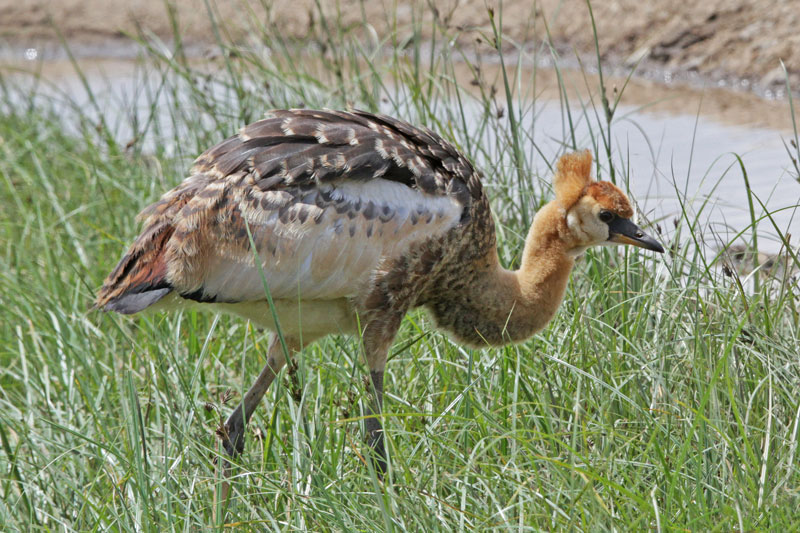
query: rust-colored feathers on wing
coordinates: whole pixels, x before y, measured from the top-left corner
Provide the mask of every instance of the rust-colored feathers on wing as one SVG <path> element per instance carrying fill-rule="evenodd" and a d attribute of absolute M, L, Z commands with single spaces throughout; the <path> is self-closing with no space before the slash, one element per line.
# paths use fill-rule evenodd
<path fill-rule="evenodd" d="M 107 278 L 96 300 L 95 307 L 127 314 L 135 313 L 157 301 L 172 289 L 166 280 L 167 267 L 163 253 L 164 245 L 172 235 L 174 228 L 165 224 L 151 226 L 139 236 Z"/>
<path fill-rule="evenodd" d="M 142 310 L 173 290 L 185 298 L 201 301 L 232 302 L 263 298 L 263 286 L 249 243 L 249 228 L 274 297 L 335 298 L 349 296 L 387 256 L 396 255 L 419 240 L 430 238 L 472 218 L 474 209 L 487 209 L 478 173 L 463 156 L 439 136 L 385 116 L 359 112 L 296 110 L 273 112 L 271 117 L 246 126 L 239 133 L 199 155 L 189 178 L 139 214 L 145 229 L 106 281 L 97 298 L 97 307 L 131 313 Z"/>

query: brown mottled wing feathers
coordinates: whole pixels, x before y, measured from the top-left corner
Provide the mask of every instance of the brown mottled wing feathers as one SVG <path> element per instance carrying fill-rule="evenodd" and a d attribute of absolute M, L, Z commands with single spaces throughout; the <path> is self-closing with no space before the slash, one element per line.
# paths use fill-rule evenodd
<path fill-rule="evenodd" d="M 468 160 L 457 150 L 452 145 L 430 130 L 417 128 L 407 123 L 385 115 L 372 115 L 366 112 L 354 111 L 359 115 L 373 118 L 389 128 L 393 128 L 408 138 L 412 140 L 415 148 L 423 157 L 434 164 L 443 167 L 447 176 L 444 183 L 437 183 L 437 187 L 444 187 L 451 195 L 457 187 L 465 186 L 473 200 L 481 198 L 483 193 L 479 174 Z"/>
<path fill-rule="evenodd" d="M 279 176 L 281 180 L 269 180 L 273 187 L 320 183 L 345 177 L 352 180 L 366 180 L 379 177 L 400 182 L 429 194 L 453 195 L 466 206 L 465 213 L 469 212 L 470 200 L 482 196 L 480 176 L 469 162 L 454 147 L 432 132 L 422 130 L 390 117 L 358 111 L 351 112 L 304 110 L 281 111 L 272 112 L 273 116 L 244 127 L 239 134 L 210 149 L 197 158 L 193 173 L 209 173 L 220 178 L 241 171 L 253 173 L 259 181 Z"/>

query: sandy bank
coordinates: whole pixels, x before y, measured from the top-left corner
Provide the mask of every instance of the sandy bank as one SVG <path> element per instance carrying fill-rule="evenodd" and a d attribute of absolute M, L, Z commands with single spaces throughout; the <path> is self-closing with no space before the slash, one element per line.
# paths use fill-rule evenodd
<path fill-rule="evenodd" d="M 642 69 L 654 69 L 688 79 L 694 74 L 729 85 L 760 90 L 779 90 L 784 82 L 779 60 L 783 60 L 789 70 L 793 87 L 800 87 L 800 10 L 794 2 L 775 0 L 709 0 L 705 2 L 643 2 L 639 0 L 607 0 L 593 4 L 602 57 L 614 65 L 632 65 L 641 60 Z M 173 33 L 163 0 L 26 0 L 0 0 L 0 43 L 19 49 L 58 40 L 54 24 L 71 44 L 101 46 L 110 40 L 124 40 L 126 35 L 145 30 L 168 40 Z M 437 15 L 425 3 L 405 4 L 395 9 L 396 2 L 384 0 L 371 2 L 321 0 L 325 16 L 339 19 L 344 27 L 358 27 L 365 18 L 380 37 L 397 27 L 399 36 L 411 35 L 413 21 L 422 17 L 422 38 L 428 37 L 433 19 L 479 52 L 489 50 L 488 44 L 475 42 L 480 35 L 490 33 L 490 22 L 484 0 L 435 1 Z M 547 27 L 563 55 L 592 54 L 594 45 L 589 11 L 584 0 L 507 0 L 502 3 L 502 26 L 507 39 L 523 43 L 543 42 Z M 261 3 L 254 0 L 219 0 L 211 3 L 217 19 L 231 38 L 247 42 L 259 26 L 277 29 L 286 37 L 304 38 L 318 29 L 321 21 L 313 0 L 274 0 L 266 11 Z M 204 0 L 180 0 L 171 3 L 185 40 L 199 44 L 213 41 L 213 33 Z"/>

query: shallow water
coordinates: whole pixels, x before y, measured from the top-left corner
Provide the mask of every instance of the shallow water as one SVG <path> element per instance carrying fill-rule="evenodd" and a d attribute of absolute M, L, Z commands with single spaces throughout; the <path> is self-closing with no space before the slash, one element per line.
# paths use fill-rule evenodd
<path fill-rule="evenodd" d="M 617 183 L 630 191 L 641 212 L 648 220 L 657 222 L 668 236 L 682 211 L 681 198 L 686 198 L 689 222 L 698 217 L 701 241 L 713 247 L 732 241 L 741 231 L 749 239 L 750 214 L 743 173 L 735 154 L 742 158 L 754 197 L 756 219 L 766 215 L 758 200 L 766 206 L 772 216 L 758 223 L 759 244 L 763 251 L 776 252 L 781 246 L 773 222 L 782 233 L 800 236 L 800 184 L 791 173 L 792 165 L 783 142 L 789 144 L 792 133 L 775 129 L 725 125 L 695 114 L 659 114 L 619 106 L 611 130 L 612 159 L 618 172 Z M 154 137 L 142 140 L 144 149 L 151 150 L 164 139 L 176 138 L 173 123 L 168 116 L 171 103 L 182 98 L 180 92 L 160 91 L 155 77 L 131 60 L 94 61 L 85 71 L 86 81 L 93 91 L 94 103 L 88 98 L 83 81 L 68 64 L 56 62 L 38 65 L 51 84 L 39 86 L 40 99 L 50 102 L 56 111 L 74 109 L 97 120 L 102 115 L 115 138 L 124 144 L 134 136 L 133 123 L 143 124 L 155 116 L 161 131 L 160 140 Z M 564 124 L 562 111 L 556 101 L 538 100 L 533 111 L 522 118 L 521 127 L 525 129 L 524 142 L 539 176 L 549 176 L 546 160 L 553 161 L 571 138 Z M 584 114 L 572 107 L 577 147 L 582 148 L 601 146 L 595 151 L 603 169 L 610 168 L 599 135 L 607 130 L 593 110 Z M 476 162 L 489 176 L 493 167 L 512 164 L 506 154 L 492 159 L 479 156 Z M 483 110 L 478 104 L 467 105 L 468 121 L 475 120 Z M 225 90 L 209 88 L 215 99 L 225 99 Z M 490 130 L 485 141 L 492 143 Z M 237 127 L 231 122 L 231 134 Z"/>

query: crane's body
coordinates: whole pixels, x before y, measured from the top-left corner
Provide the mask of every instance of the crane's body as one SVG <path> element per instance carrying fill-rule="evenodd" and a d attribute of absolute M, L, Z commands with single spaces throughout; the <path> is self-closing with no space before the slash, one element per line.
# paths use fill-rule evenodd
<path fill-rule="evenodd" d="M 524 341 L 548 323 L 560 305 L 575 257 L 589 246 L 617 241 L 660 251 L 660 246 L 628 220 L 633 213 L 624 194 L 610 183 L 591 180 L 591 155 L 587 152 L 562 157 L 554 183 L 556 199 L 538 212 L 525 244 L 520 271 L 507 271 L 498 262 L 493 217 L 477 171 L 462 154 L 436 134 L 388 117 L 362 112 L 279 110 L 200 155 L 188 179 L 141 213 L 144 229 L 107 279 L 97 298 L 97 307 L 126 314 L 187 306 L 239 315 L 269 329 L 276 330 L 267 295 L 272 298 L 280 327 L 292 352 L 330 333 L 360 333 L 376 394 L 375 414 L 380 411 L 385 357 L 406 311 L 420 305 L 428 309 L 438 325 L 459 342 L 480 346 Z M 265 368 L 227 424 L 222 438 L 231 454 L 242 450 L 244 425 L 285 360 L 282 348 L 273 339 Z M 378 418 L 370 418 L 366 424 L 381 469 L 385 468 L 382 431 Z"/>

